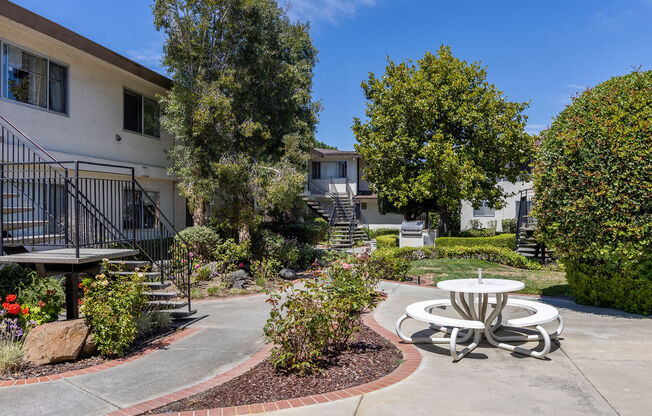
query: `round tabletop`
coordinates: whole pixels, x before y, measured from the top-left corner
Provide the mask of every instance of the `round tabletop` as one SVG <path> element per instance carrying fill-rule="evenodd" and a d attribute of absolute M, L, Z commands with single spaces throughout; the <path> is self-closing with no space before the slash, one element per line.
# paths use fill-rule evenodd
<path fill-rule="evenodd" d="M 458 279 L 441 281 L 436 284 L 438 288 L 452 292 L 475 293 L 504 293 L 517 291 L 523 289 L 526 285 L 522 282 L 513 280 L 484 278 L 480 284 L 477 278 L 470 279 Z"/>

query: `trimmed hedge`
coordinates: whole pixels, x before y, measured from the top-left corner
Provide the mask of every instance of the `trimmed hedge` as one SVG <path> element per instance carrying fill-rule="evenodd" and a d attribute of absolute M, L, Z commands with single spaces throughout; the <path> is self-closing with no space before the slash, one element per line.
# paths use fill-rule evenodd
<path fill-rule="evenodd" d="M 410 268 L 409 259 L 399 253 L 399 249 L 380 249 L 371 253 L 368 264 L 369 270 L 375 278 L 387 280 L 392 280 L 403 281 L 407 279 L 407 274 Z"/>
<path fill-rule="evenodd" d="M 618 264 L 614 262 L 588 265 L 584 263 L 567 261 L 564 262 L 568 281 L 572 292 L 578 303 L 597 306 L 617 308 L 627 312 L 648 315 L 652 314 L 652 260 L 648 260 L 638 263 Z"/>
<path fill-rule="evenodd" d="M 465 247 L 461 246 L 456 246 L 452 247 L 425 247 L 421 248 L 411 247 L 407 247 L 391 249 L 396 255 L 410 261 L 416 260 L 441 258 L 462 259 L 475 259 L 484 260 L 522 269 L 539 270 L 543 268 L 539 263 L 511 250 L 502 247 L 484 246 Z"/>
<path fill-rule="evenodd" d="M 378 229 L 372 230 L 373 229 L 368 230 L 368 235 L 370 239 L 373 238 L 384 235 L 399 235 L 399 229 L 383 228 Z"/>
<path fill-rule="evenodd" d="M 435 244 L 438 247 L 450 247 L 459 246 L 468 247 L 487 246 L 507 248 L 508 249 L 513 250 L 515 246 L 515 234 L 503 234 L 490 237 L 441 237 L 436 239 Z"/>
<path fill-rule="evenodd" d="M 376 242 L 377 248 L 393 248 L 398 247 L 398 235 L 382 235 L 377 237 L 376 238 Z"/>

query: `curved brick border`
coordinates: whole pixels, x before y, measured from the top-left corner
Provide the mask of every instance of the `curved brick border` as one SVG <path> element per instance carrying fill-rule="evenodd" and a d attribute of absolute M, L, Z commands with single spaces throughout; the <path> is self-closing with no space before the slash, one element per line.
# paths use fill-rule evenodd
<path fill-rule="evenodd" d="M 67 372 L 59 374 L 52 374 L 44 376 L 11 380 L 4 380 L 0 382 L 0 387 L 5 387 L 16 386 L 26 384 L 43 383 L 76 376 L 93 373 L 106 369 L 121 365 L 135 360 L 167 346 L 198 331 L 200 328 L 186 328 L 161 339 L 155 346 L 151 346 L 128 358 L 111 360 L 104 363 L 77 370 Z"/>
<path fill-rule="evenodd" d="M 223 416 L 252 414 L 329 402 L 372 392 L 389 386 L 401 381 L 413 373 L 421 363 L 421 356 L 417 349 L 411 344 L 400 343 L 398 336 L 382 327 L 376 322 L 371 313 L 367 313 L 362 320 L 365 324 L 394 344 L 402 352 L 404 360 L 393 372 L 375 381 L 341 390 L 320 394 L 278 401 L 239 406 L 172 413 L 168 413 L 164 415 L 193 416 Z M 191 387 L 161 397 L 112 412 L 108 416 L 135 416 L 202 392 L 226 382 L 246 372 L 269 356 L 271 345 L 266 345 L 248 360 L 234 368 L 224 373 Z"/>

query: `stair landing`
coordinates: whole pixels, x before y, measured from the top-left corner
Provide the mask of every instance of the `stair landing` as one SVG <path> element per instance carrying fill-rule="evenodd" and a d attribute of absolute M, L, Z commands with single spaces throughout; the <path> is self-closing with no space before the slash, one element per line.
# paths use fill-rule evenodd
<path fill-rule="evenodd" d="M 74 248 L 65 248 L 61 249 L 48 250 L 0 256 L 0 263 L 21 263 L 44 264 L 82 264 L 96 262 L 100 261 L 105 258 L 111 259 L 127 257 L 137 255 L 140 251 L 131 249 L 111 249 L 89 248 L 83 248 L 79 250 L 79 257 L 76 257 Z"/>

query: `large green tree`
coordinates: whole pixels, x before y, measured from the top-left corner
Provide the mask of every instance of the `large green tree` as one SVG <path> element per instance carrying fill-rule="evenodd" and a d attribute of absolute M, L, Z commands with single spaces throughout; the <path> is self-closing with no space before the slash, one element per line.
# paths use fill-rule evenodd
<path fill-rule="evenodd" d="M 180 178 L 182 194 L 188 198 L 196 225 L 208 223 L 208 213 L 230 219 L 246 229 L 251 223 L 249 216 L 265 215 L 266 202 L 280 200 L 269 193 L 275 188 L 242 197 L 233 192 L 255 192 L 288 176 L 293 179 L 285 183 L 297 184 L 295 178 L 304 171 L 310 149 L 313 143 L 318 105 L 311 98 L 313 69 L 318 54 L 312 43 L 308 24 L 292 23 L 274 0 L 155 0 L 153 6 L 155 27 L 166 35 L 163 62 L 173 81 L 173 89 L 162 99 L 163 109 L 162 125 L 177 139 L 169 154 L 173 162 L 171 172 Z M 225 202 L 236 200 L 249 204 L 250 211 L 234 218 L 232 210 Z M 243 182 L 233 183 L 237 177 Z M 247 166 L 244 176 L 242 166 Z"/>
<path fill-rule="evenodd" d="M 476 206 L 486 200 L 490 206 L 499 207 L 504 199 L 504 190 L 496 185 L 502 177 L 514 182 L 524 175 L 523 168 L 530 160 L 533 138 L 524 132 L 527 117 L 522 114 L 528 103 L 509 102 L 495 86 L 486 81 L 486 69 L 476 62 L 468 63 L 453 56 L 449 47 L 443 46 L 434 54 L 428 52 L 422 59 L 397 64 L 389 59 L 385 73 L 378 79 L 372 72 L 362 86 L 367 101 L 366 120 L 354 119 L 353 131 L 358 142 L 355 147 L 367 164 L 364 175 L 378 195 L 382 211 L 400 213 L 411 219 L 424 212 L 439 212 L 440 229 L 444 234 L 448 230 L 451 210 L 463 199 L 470 200 Z"/>

